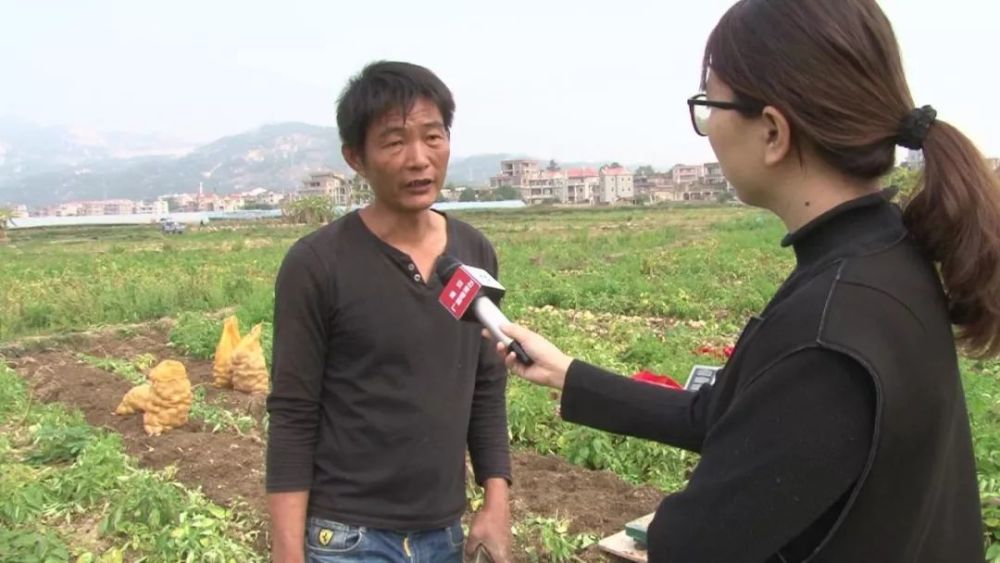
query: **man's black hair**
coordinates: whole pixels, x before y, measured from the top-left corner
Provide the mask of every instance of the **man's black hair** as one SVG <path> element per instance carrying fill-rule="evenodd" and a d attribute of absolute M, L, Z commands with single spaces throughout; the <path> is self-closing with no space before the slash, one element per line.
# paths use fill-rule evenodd
<path fill-rule="evenodd" d="M 369 126 L 388 111 L 399 110 L 405 118 L 418 99 L 425 98 L 437 106 L 442 116 L 445 129 L 450 133 L 455 106 L 451 91 L 433 72 L 421 66 L 403 62 L 380 61 L 368 64 L 358 75 L 352 78 L 338 99 L 337 118 L 339 133 L 342 143 L 362 154 Z"/>

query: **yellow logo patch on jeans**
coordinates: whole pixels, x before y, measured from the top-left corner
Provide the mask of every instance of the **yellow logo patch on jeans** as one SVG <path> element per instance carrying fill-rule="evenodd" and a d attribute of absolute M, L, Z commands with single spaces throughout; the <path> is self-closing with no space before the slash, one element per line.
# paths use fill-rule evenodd
<path fill-rule="evenodd" d="M 321 546 L 326 546 L 329 544 L 332 539 L 334 534 L 332 530 L 326 529 L 324 528 L 319 531 L 318 536 L 318 540 Z"/>

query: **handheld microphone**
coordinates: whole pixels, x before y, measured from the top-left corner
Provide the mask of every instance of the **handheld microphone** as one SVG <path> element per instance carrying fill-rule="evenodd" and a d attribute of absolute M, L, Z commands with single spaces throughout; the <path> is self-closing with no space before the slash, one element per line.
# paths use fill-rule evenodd
<path fill-rule="evenodd" d="M 505 293 L 505 288 L 485 270 L 465 265 L 451 255 L 443 255 L 438 259 L 435 270 L 444 287 L 438 301 L 458 320 L 477 321 L 483 325 L 497 341 L 502 342 L 508 350 L 514 352 L 519 362 L 525 365 L 532 365 L 533 361 L 520 344 L 502 332 L 500 326 L 511 323 L 496 305 Z"/>

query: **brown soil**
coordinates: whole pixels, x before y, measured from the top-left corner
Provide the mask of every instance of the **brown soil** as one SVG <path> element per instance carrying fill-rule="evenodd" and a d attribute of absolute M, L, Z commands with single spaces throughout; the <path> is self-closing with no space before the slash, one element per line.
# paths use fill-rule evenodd
<path fill-rule="evenodd" d="M 526 451 L 515 451 L 512 458 L 515 484 L 512 490 L 514 512 L 534 515 L 557 516 L 571 520 L 570 532 L 575 533 L 597 533 L 604 535 L 620 531 L 624 524 L 654 510 L 662 494 L 650 487 L 638 487 L 628 484 L 611 472 L 586 470 L 557 457 L 545 456 Z"/>
<path fill-rule="evenodd" d="M 167 359 L 179 360 L 184 364 L 192 385 L 205 387 L 206 399 L 210 403 L 225 407 L 235 413 L 251 415 L 258 423 L 258 427 L 265 410 L 264 397 L 260 395 L 249 395 L 213 387 L 212 361 L 191 358 L 183 355 L 170 344 L 169 334 L 172 327 L 169 321 L 163 321 L 141 326 L 141 330 L 129 333 L 129 337 L 122 337 L 116 330 L 106 329 L 72 341 L 72 351 L 100 358 L 112 358 L 132 360 L 143 354 L 151 354 L 156 357 L 157 362 Z"/>
<path fill-rule="evenodd" d="M 158 359 L 180 359 L 186 366 L 193 384 L 206 385 L 209 400 L 238 412 L 263 413 L 263 400 L 230 390 L 218 390 L 211 386 L 211 363 L 182 356 L 168 345 L 168 327 L 160 322 L 126 338 L 113 331 L 102 331 L 83 337 L 47 343 L 37 342 L 29 347 L 5 346 L 6 360 L 26 379 L 35 398 L 47 402 L 59 402 L 81 410 L 89 424 L 121 434 L 127 451 L 143 465 L 157 469 L 175 465 L 177 480 L 189 486 L 200 487 L 211 500 L 229 507 L 243 501 L 261 522 L 262 532 L 267 528 L 266 498 L 263 487 L 265 443 L 255 431 L 245 436 L 225 432 L 213 433 L 195 421 L 155 438 L 144 434 L 140 415 L 118 416 L 111 414 L 131 385 L 120 377 L 95 368 L 77 359 L 78 351 L 100 357 L 131 358 L 147 352 Z M 654 510 L 661 494 L 651 487 L 634 487 L 609 472 L 588 471 L 558 458 L 518 450 L 513 453 L 512 517 L 518 523 L 533 516 L 558 517 L 569 521 L 571 533 L 594 533 L 602 537 L 620 531 L 624 523 Z M 606 561 L 594 547 L 582 555 L 584 561 Z M 259 548 L 266 549 L 266 533 L 261 534 Z"/>
<path fill-rule="evenodd" d="M 263 441 L 257 436 L 241 436 L 225 433 L 210 433 L 195 421 L 156 437 L 146 436 L 142 426 L 142 415 L 118 416 L 112 412 L 132 385 L 116 375 L 94 368 L 65 352 L 56 351 L 13 359 L 12 366 L 27 380 L 35 398 L 47 402 L 59 402 L 80 410 L 89 424 L 116 432 L 122 436 L 127 451 L 143 465 L 158 469 L 171 465 L 177 465 L 177 479 L 188 484 L 200 485 L 207 496 L 216 502 L 230 504 L 240 497 L 248 501 L 256 510 L 267 511 L 262 495 L 258 494 L 263 486 Z"/>

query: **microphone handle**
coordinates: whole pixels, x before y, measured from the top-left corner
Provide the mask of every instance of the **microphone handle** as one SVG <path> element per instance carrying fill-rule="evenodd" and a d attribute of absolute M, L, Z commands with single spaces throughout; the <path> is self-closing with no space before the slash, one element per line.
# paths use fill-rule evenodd
<path fill-rule="evenodd" d="M 512 340 L 508 346 L 508 350 L 514 352 L 517 359 L 520 363 L 526 366 L 531 366 L 534 362 L 518 341 Z"/>
<path fill-rule="evenodd" d="M 503 333 L 499 328 L 504 324 L 510 324 L 509 320 L 489 298 L 482 296 L 476 297 L 473 306 L 475 316 L 497 341 L 502 342 L 508 350 L 514 352 L 518 361 L 527 366 L 533 365 L 533 361 L 523 348 L 520 343 Z"/>

